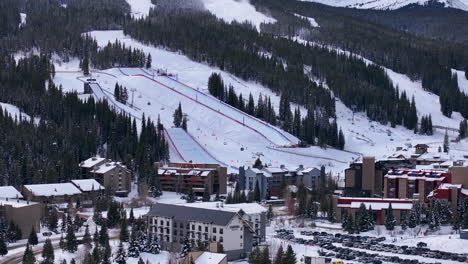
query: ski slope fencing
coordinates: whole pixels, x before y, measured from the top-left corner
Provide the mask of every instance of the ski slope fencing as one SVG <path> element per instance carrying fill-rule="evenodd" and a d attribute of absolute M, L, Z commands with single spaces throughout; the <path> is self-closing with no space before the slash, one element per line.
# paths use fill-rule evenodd
<path fill-rule="evenodd" d="M 175 149 L 177 153 L 184 161 L 189 162 L 195 163 L 216 164 L 221 164 L 225 166 L 229 166 L 228 165 L 218 160 L 212 155 L 199 143 L 194 139 L 191 135 L 181 128 L 166 128 L 166 134 L 170 142 Z"/>
<path fill-rule="evenodd" d="M 154 75 L 142 69 L 135 69 L 119 68 L 121 73 L 128 76 L 133 76 L 146 78 L 187 98 L 217 113 L 222 116 L 231 120 L 238 124 L 243 126 L 255 132 L 263 137 L 272 144 L 276 146 L 288 146 L 298 144 L 297 140 L 293 140 L 284 134 L 279 130 L 263 121 L 249 115 L 205 93 L 180 82 L 168 76 L 162 76 Z"/>

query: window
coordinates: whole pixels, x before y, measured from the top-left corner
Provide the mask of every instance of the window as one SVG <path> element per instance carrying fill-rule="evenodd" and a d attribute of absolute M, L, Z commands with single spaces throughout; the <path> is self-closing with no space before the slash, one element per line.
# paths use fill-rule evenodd
<path fill-rule="evenodd" d="M 208 232 L 208 226 L 205 226 L 205 232 Z"/>
<path fill-rule="evenodd" d="M 173 233 L 175 235 L 177 235 L 177 230 L 174 230 Z"/>
<path fill-rule="evenodd" d="M 223 228 L 220 228 L 219 233 L 222 234 L 223 234 Z"/>
<path fill-rule="evenodd" d="M 216 236 L 213 236 L 213 241 L 216 241 Z"/>
<path fill-rule="evenodd" d="M 160 225 L 164 225 L 164 221 L 162 220 L 160 220 Z"/>
<path fill-rule="evenodd" d="M 244 238 L 242 237 L 244 236 L 240 235 L 240 239 Z"/>
<path fill-rule="evenodd" d="M 223 237 L 221 236 L 220 235 L 219 242 L 223 242 Z"/>
<path fill-rule="evenodd" d="M 213 233 L 216 233 L 217 232 L 216 227 L 213 227 Z"/>
<path fill-rule="evenodd" d="M 195 230 L 195 225 L 192 225 L 192 230 Z"/>
<path fill-rule="evenodd" d="M 170 226 L 170 222 L 168 220 L 166 223 L 167 226 Z"/>
<path fill-rule="evenodd" d="M 202 232 L 200 231 L 202 231 L 202 227 L 200 226 L 198 226 L 198 231 Z"/>
<path fill-rule="evenodd" d="M 184 227 L 182 222 L 181 224 L 180 222 L 180 228 L 182 229 Z"/>

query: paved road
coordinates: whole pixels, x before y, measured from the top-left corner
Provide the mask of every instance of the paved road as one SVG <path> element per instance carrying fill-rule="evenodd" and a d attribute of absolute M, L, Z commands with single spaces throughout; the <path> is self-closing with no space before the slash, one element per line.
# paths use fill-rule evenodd
<path fill-rule="evenodd" d="M 10 255 L 8 255 L 0 258 L 0 264 L 21 264 L 24 253 L 24 250 L 21 251 Z M 36 258 L 37 259 L 42 253 L 44 242 L 42 242 L 32 248 L 34 254 Z M 111 231 L 110 233 L 109 231 L 109 236 L 110 240 L 112 240 L 117 239 L 119 235 L 119 231 Z M 53 240 L 52 238 L 52 245 L 54 249 L 54 250 L 59 249 L 59 246 L 60 238 L 56 239 L 55 237 Z M 21 245 L 16 245 L 12 247 L 8 249 L 11 250 L 16 248 L 23 247 L 25 250 L 25 244 Z M 83 235 L 80 235 L 76 237 L 79 239 L 83 237 Z"/>

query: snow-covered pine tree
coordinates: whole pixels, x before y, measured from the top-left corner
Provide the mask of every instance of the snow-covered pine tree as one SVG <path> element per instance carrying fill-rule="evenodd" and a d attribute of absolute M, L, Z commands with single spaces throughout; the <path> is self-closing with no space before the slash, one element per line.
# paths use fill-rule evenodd
<path fill-rule="evenodd" d="M 384 223 L 387 230 L 391 231 L 394 230 L 396 223 L 396 221 L 393 213 L 392 204 L 390 203 L 388 208 L 385 213 L 385 223 Z"/>
<path fill-rule="evenodd" d="M 186 239 L 185 237 L 182 249 L 180 255 L 182 257 L 186 257 L 192 249 L 192 246 L 190 241 L 187 237 Z"/>
<path fill-rule="evenodd" d="M 137 232 L 136 230 L 132 230 L 131 238 L 129 243 L 128 252 L 128 256 L 131 257 L 135 258 L 139 257 L 141 249 L 140 246 L 137 236 Z"/>
<path fill-rule="evenodd" d="M 151 241 L 151 246 L 149 252 L 150 253 L 155 254 L 159 254 L 161 250 L 158 238 L 157 239 L 157 235 L 153 235 L 153 237 Z"/>
<path fill-rule="evenodd" d="M 115 255 L 114 260 L 117 264 L 126 264 L 127 262 L 127 254 L 122 242 L 120 242 L 118 249 Z"/>
<path fill-rule="evenodd" d="M 28 239 L 28 243 L 33 246 L 38 244 L 38 239 L 37 234 L 35 230 L 34 225 L 31 230 L 31 232 Z"/>

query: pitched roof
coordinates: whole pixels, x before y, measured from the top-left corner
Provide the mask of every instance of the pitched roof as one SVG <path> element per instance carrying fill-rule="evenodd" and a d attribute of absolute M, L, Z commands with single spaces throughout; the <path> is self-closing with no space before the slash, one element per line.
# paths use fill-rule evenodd
<path fill-rule="evenodd" d="M 81 194 L 81 191 L 71 183 L 57 183 L 53 184 L 42 184 L 28 185 L 24 185 L 24 188 L 28 189 L 33 195 L 38 196 L 43 196 L 47 197 L 52 196 L 73 195 L 77 194 Z"/>
<path fill-rule="evenodd" d="M 80 180 L 71 180 L 72 183 L 82 191 L 87 192 L 87 191 L 91 191 L 104 190 L 105 188 L 95 180 L 93 179 L 82 179 Z"/>
<path fill-rule="evenodd" d="M 150 210 L 147 215 L 150 216 L 159 216 L 172 218 L 177 221 L 192 221 L 206 223 L 211 223 L 217 225 L 226 226 L 237 213 L 233 212 L 200 208 L 190 208 L 186 206 L 158 203 L 157 202 Z"/>
<path fill-rule="evenodd" d="M 0 189 L 0 197 L 3 198 L 19 198 L 19 199 L 23 198 L 23 197 L 19 191 L 12 186 L 1 186 Z"/>

